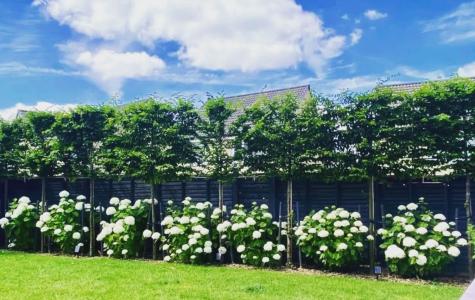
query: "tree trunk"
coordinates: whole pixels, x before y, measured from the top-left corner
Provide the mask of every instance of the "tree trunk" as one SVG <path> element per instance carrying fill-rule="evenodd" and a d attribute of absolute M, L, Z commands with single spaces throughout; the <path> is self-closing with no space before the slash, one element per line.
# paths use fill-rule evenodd
<path fill-rule="evenodd" d="M 224 202 L 224 193 L 223 182 L 220 180 L 218 180 L 218 206 L 221 211 L 221 223 L 223 220 L 224 211 L 223 213 Z"/>
<path fill-rule="evenodd" d="M 375 227 L 374 223 L 375 219 L 375 209 L 374 186 L 374 176 L 370 176 L 368 182 L 368 199 L 369 221 L 369 234 L 370 234 L 374 237 Z M 374 271 L 375 261 L 375 243 L 374 239 L 373 240 L 369 242 L 369 249 L 370 267 L 370 271 L 371 275 Z"/>
<path fill-rule="evenodd" d="M 287 264 L 288 268 L 293 266 L 293 262 L 292 260 L 293 256 L 292 249 L 293 247 L 292 240 L 293 220 L 293 195 L 292 178 L 287 181 L 287 236 Z"/>
<path fill-rule="evenodd" d="M 465 201 L 466 215 L 467 233 L 468 231 L 469 227 L 472 222 L 472 217 L 471 196 L 471 189 L 470 176 L 467 172 L 466 176 L 465 189 Z M 467 234 L 468 240 L 469 238 L 468 249 L 468 266 L 469 278 L 473 280 L 473 246 L 470 240 L 471 236 Z"/>
<path fill-rule="evenodd" d="M 152 182 L 151 187 L 151 207 L 150 205 L 151 213 L 151 222 L 152 224 L 151 226 L 152 236 L 154 232 L 155 234 L 155 225 L 156 221 L 155 210 L 155 186 Z M 157 250 L 155 246 L 155 244 L 152 240 L 152 257 L 154 260 L 157 259 Z"/>
<path fill-rule="evenodd" d="M 4 213 L 5 215 L 9 208 L 8 193 L 8 179 L 4 179 L 4 193 L 3 197 L 4 209 Z M 8 242 L 8 238 L 5 231 L 5 248 L 7 248 Z"/>
<path fill-rule="evenodd" d="M 91 209 L 90 207 L 89 222 L 89 256 L 94 256 L 95 248 L 95 195 L 95 179 L 91 177 L 90 180 L 90 185 L 89 190 L 90 194 L 89 196 Z"/>
<path fill-rule="evenodd" d="M 46 210 L 46 179 L 47 178 L 43 177 L 41 179 L 41 213 L 44 213 Z M 45 244 L 45 236 L 41 231 L 40 238 L 40 246 L 41 252 L 44 252 Z"/>

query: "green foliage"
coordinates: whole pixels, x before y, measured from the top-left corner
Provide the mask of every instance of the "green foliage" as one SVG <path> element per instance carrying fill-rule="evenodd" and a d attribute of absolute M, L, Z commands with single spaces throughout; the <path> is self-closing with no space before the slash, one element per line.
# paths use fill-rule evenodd
<path fill-rule="evenodd" d="M 369 93 L 358 95 L 348 95 L 347 101 L 341 121 L 342 125 L 341 139 L 345 145 L 345 165 L 347 166 L 346 179 L 354 179 L 359 180 L 374 176 L 383 179 L 395 174 L 400 180 L 409 174 L 403 169 L 405 153 L 403 145 L 404 140 L 414 138 L 410 135 L 405 134 L 408 120 L 407 116 L 407 99 L 408 95 L 394 91 L 388 88 L 378 88 Z"/>
<path fill-rule="evenodd" d="M 475 165 L 475 158 L 473 154 L 475 149 L 475 109 L 475 82 L 470 79 L 455 78 L 447 81 L 427 83 L 414 93 L 413 100 L 413 118 L 412 123 L 418 139 L 413 139 L 414 149 L 419 151 L 412 155 L 418 160 L 428 176 L 443 175 L 458 176 L 462 175 L 473 174 Z"/>
<path fill-rule="evenodd" d="M 55 120 L 55 114 L 48 112 L 28 112 L 24 117 L 17 122 L 23 132 L 21 144 L 22 148 L 21 152 L 24 159 L 22 164 L 29 176 L 47 177 L 57 174 L 59 162 L 59 153 L 55 146 L 56 142 L 51 130 Z"/>
<path fill-rule="evenodd" d="M 202 202 L 192 203 L 191 198 L 187 197 L 183 202 L 183 207 L 177 207 L 170 202 L 167 208 L 167 216 L 163 219 L 162 224 L 164 232 L 162 248 L 166 254 L 164 258 L 165 261 L 174 261 L 188 263 L 197 263 L 210 262 L 213 254 L 217 248 L 223 255 L 227 250 L 224 248 L 218 248 L 218 238 L 217 233 L 214 229 L 217 225 L 220 213 L 219 209 L 213 211 L 211 202 Z"/>
<path fill-rule="evenodd" d="M 444 267 L 461 253 L 458 247 L 467 245 L 467 240 L 461 237 L 461 233 L 453 228 L 455 224 L 454 222 L 447 223 L 445 215 L 439 214 L 434 214 L 426 208 L 422 198 L 418 204 L 413 203 L 398 206 L 400 212 L 397 216 L 385 215 L 385 227 L 377 231 L 382 240 L 380 247 L 385 250 L 385 257 L 391 272 L 405 276 L 410 276 L 427 277 L 441 272 Z"/>
<path fill-rule="evenodd" d="M 330 269 L 346 268 L 356 266 L 361 262 L 363 255 L 367 239 L 373 240 L 373 236 L 367 236 L 368 232 L 368 227 L 362 224 L 360 213 L 356 212 L 351 213 L 343 209 L 332 206 L 316 212 L 312 212 L 301 221 L 294 234 L 298 237 L 297 242 L 303 254 L 312 259 L 318 264 Z"/>
<path fill-rule="evenodd" d="M 103 221 L 101 223 L 102 230 L 97 237 L 97 241 L 103 241 L 107 256 L 128 258 L 126 257 L 138 257 L 140 249 L 143 249 L 143 238 L 151 238 L 151 233 L 147 228 L 147 218 L 150 207 L 150 200 L 136 200 L 132 206 L 130 200 L 126 199 L 120 200 L 114 196 L 110 201 L 111 206 L 107 208 L 106 213 L 110 218 L 109 222 Z M 159 237 L 153 236 L 155 241 Z M 149 236 L 147 232 L 150 232 Z"/>
<path fill-rule="evenodd" d="M 304 152 L 302 135 L 298 126 L 298 111 L 299 105 L 296 96 L 289 94 L 284 97 L 273 99 L 263 98 L 259 100 L 244 112 L 233 125 L 231 132 L 235 138 L 234 143 L 236 158 L 241 161 L 246 173 L 255 174 L 263 174 L 267 176 L 275 176 L 286 180 L 295 177 L 302 173 L 303 165 L 304 162 L 303 157 Z"/>
<path fill-rule="evenodd" d="M 21 175 L 22 156 L 20 152 L 21 149 L 20 144 L 23 133 L 21 129 L 20 122 L 16 121 L 11 123 L 4 121 L 0 119 L 0 177 L 5 178 L 14 178 Z"/>
<path fill-rule="evenodd" d="M 190 103 L 181 100 L 174 104 L 149 99 L 127 105 L 122 111 L 117 112 L 114 122 L 115 128 L 114 134 L 105 142 L 110 146 L 105 154 L 106 166 L 120 176 L 128 176 L 141 179 L 149 183 L 157 184 L 186 177 L 191 171 L 192 164 L 196 161 L 195 147 L 192 142 L 196 133 L 195 129 L 197 115 Z"/>
<path fill-rule="evenodd" d="M 305 176 L 325 180 L 332 180 L 339 179 L 344 170 L 343 157 L 344 145 L 340 136 L 341 127 L 340 120 L 344 111 L 340 106 L 322 97 L 312 96 L 303 103 L 298 113 L 297 124 L 301 144 L 302 152 L 301 164 L 302 172 Z"/>
<path fill-rule="evenodd" d="M 6 213 L 5 217 L 0 219 L 0 227 L 5 230 L 8 243 L 8 248 L 11 248 L 21 250 L 34 250 L 36 241 L 35 236 L 36 231 L 35 228 L 35 223 L 38 218 L 38 210 L 36 206 L 32 204 L 28 197 L 24 196 L 18 199 L 14 199 L 10 204 L 9 209 Z"/>
<path fill-rule="evenodd" d="M 256 266 L 276 266 L 281 264 L 282 252 L 285 251 L 285 246 L 278 241 L 278 224 L 272 223 L 272 214 L 269 213 L 267 205 L 263 204 L 259 206 L 254 202 L 250 210 L 246 210 L 242 204 L 238 204 L 231 212 L 231 216 L 229 221 L 225 221 L 217 226 L 217 230 L 220 232 L 222 240 L 224 234 L 232 250 L 236 251 L 240 257 L 243 263 Z"/>
<path fill-rule="evenodd" d="M 200 119 L 199 126 L 199 138 L 201 145 L 200 153 L 203 163 L 204 173 L 211 178 L 216 180 L 225 181 L 231 179 L 235 173 L 235 164 L 231 152 L 233 148 L 232 140 L 227 131 L 228 129 L 229 119 L 235 110 L 230 103 L 225 101 L 223 97 L 211 98 L 204 104 L 203 111 L 204 116 Z"/>
<path fill-rule="evenodd" d="M 114 110 L 108 106 L 80 106 L 70 112 L 60 113 L 56 115 L 56 119 L 52 130 L 57 138 L 57 148 L 67 162 L 63 165 L 70 168 L 63 169 L 63 173 L 69 175 L 66 177 L 81 176 L 92 178 L 96 178 L 100 172 L 102 176 L 107 176 L 107 172 L 100 166 L 100 154 L 103 149 L 104 139 L 112 133 L 110 129 L 109 122 L 114 114 Z"/>

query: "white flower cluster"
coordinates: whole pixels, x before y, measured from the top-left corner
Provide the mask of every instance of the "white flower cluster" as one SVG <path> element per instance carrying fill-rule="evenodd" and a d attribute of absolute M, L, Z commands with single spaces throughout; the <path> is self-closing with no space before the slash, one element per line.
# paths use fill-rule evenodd
<path fill-rule="evenodd" d="M 439 213 L 434 215 L 431 211 L 425 209 L 422 198 L 420 204 L 412 203 L 398 206 L 399 214 L 394 216 L 388 213 L 385 217 L 385 227 L 377 230 L 383 242 L 380 247 L 385 249 L 384 254 L 391 272 L 397 273 L 406 276 L 427 276 L 441 271 L 443 267 L 455 257 L 460 256 L 460 251 L 458 247 L 467 245 L 467 240 L 461 237 L 462 233 L 454 229 L 455 222 L 446 222 L 446 217 Z"/>
<path fill-rule="evenodd" d="M 36 223 L 36 225 L 45 235 L 50 236 L 54 243 L 59 246 L 62 252 L 71 253 L 74 251 L 75 246 L 79 244 L 83 238 L 85 233 L 89 231 L 89 227 L 81 225 L 81 211 L 90 212 L 90 204 L 85 204 L 86 197 L 82 195 L 78 196 L 76 200 L 69 198 L 70 195 L 68 191 L 63 191 L 59 192 L 60 200 L 58 204 L 52 205 L 44 212 L 40 215 L 39 219 Z"/>
<path fill-rule="evenodd" d="M 373 240 L 373 236 L 368 235 L 368 227 L 364 225 L 358 212 L 350 212 L 342 208 L 338 208 L 332 206 L 311 214 L 305 217 L 296 228 L 294 232 L 297 238 L 297 242 L 303 254 L 327 268 L 338 268 L 356 265 L 361 259 L 364 248 L 367 240 Z"/>
<path fill-rule="evenodd" d="M 32 204 L 30 198 L 23 196 L 17 200 L 13 200 L 8 210 L 3 218 L 0 218 L 0 228 L 5 229 L 8 242 L 8 248 L 17 248 L 21 250 L 32 250 L 34 246 L 34 227 L 35 221 L 38 217 L 38 211 L 36 206 Z"/>
<path fill-rule="evenodd" d="M 285 249 L 285 246 L 279 243 L 277 239 L 279 226 L 272 222 L 272 215 L 268 210 L 268 206 L 265 204 L 258 205 L 254 202 L 250 210 L 246 210 L 242 204 L 238 204 L 231 212 L 231 219 L 218 224 L 217 231 L 219 232 L 222 243 L 229 244 L 236 249 L 243 263 L 258 266 L 265 266 L 278 265 L 281 263 L 282 253 Z"/>
<path fill-rule="evenodd" d="M 218 208 L 213 210 L 211 202 L 201 202 L 193 203 L 191 197 L 187 197 L 182 201 L 183 207 L 174 206 L 170 201 L 167 210 L 167 216 L 164 217 L 161 223 L 164 235 L 162 239 L 163 243 L 162 248 L 165 254 L 164 261 L 176 261 L 188 263 L 197 263 L 209 260 L 217 245 L 214 241 L 211 230 L 210 230 L 218 220 L 221 212 Z M 226 253 L 227 249 L 221 246 L 218 250 L 222 254 Z"/>
<path fill-rule="evenodd" d="M 116 197 L 112 197 L 109 202 L 110 206 L 106 210 L 106 215 L 110 217 L 110 222 L 101 221 L 101 230 L 95 240 L 102 242 L 108 256 L 121 257 L 133 257 L 137 255 L 140 247 L 142 238 L 148 238 L 152 237 L 152 232 L 146 228 L 147 218 L 151 201 L 149 200 L 136 200 L 133 205 L 129 199 L 120 199 Z M 160 235 L 157 231 L 153 237 L 157 241 Z"/>

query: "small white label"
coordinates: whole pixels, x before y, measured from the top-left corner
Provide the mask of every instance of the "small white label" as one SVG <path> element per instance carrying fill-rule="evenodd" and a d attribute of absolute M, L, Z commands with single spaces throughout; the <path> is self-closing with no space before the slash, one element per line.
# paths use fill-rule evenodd
<path fill-rule="evenodd" d="M 74 253 L 79 253 L 82 246 L 83 245 L 79 244 L 75 246 Z"/>
<path fill-rule="evenodd" d="M 381 266 L 375 266 L 374 269 L 374 273 L 377 274 L 381 274 L 382 273 L 382 269 Z"/>

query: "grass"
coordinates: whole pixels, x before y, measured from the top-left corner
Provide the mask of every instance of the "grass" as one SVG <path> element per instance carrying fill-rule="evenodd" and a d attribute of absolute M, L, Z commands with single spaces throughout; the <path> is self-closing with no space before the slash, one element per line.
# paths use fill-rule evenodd
<path fill-rule="evenodd" d="M 307 274 L 303 273 L 214 266 L 196 266 L 146 261 L 120 260 L 104 258 L 78 258 L 6 251 L 0 251 L 0 299 L 190 299 L 373 299 L 458 299 L 463 292 L 463 287 L 438 283 L 399 282 L 393 281 L 367 279 L 347 276 L 334 276 L 323 274 Z"/>

